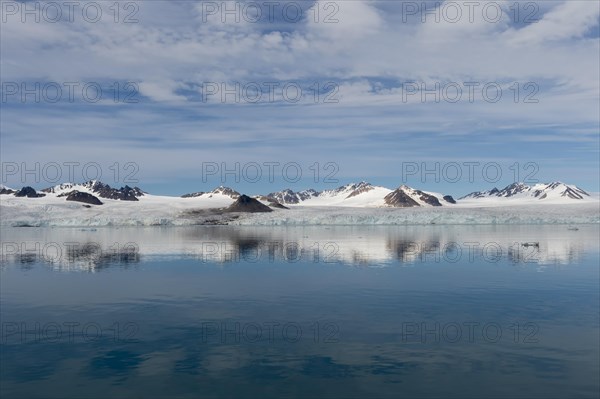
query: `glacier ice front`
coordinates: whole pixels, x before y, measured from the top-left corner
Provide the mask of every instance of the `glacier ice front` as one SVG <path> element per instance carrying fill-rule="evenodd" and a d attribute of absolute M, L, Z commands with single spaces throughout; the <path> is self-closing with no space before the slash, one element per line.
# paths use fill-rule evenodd
<path fill-rule="evenodd" d="M 124 187 L 116 189 L 96 181 L 81 184 L 67 183 L 39 191 L 28 186 L 16 191 L 3 186 L 0 196 L 0 226 L 141 226 L 170 225 L 176 226 L 195 225 L 348 225 L 513 224 L 599 224 L 600 201 L 577 187 L 559 182 L 529 186 L 518 182 L 504 188 L 472 193 L 456 201 L 451 196 L 419 190 L 403 185 L 394 190 L 361 182 L 323 191 L 307 190 L 296 192 L 289 190 L 253 197 L 259 207 L 271 210 L 265 214 L 253 214 L 245 212 L 233 212 L 231 206 L 242 194 L 230 188 L 220 187 L 208 192 L 196 192 L 179 197 L 158 196 L 149 194 L 136 187 Z"/>

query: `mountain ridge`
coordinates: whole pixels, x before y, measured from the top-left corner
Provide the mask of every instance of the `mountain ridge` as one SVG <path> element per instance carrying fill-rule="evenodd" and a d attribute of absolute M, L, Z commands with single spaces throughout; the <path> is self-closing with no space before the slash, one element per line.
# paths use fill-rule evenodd
<path fill-rule="evenodd" d="M 393 207 L 391 208 L 453 206 L 466 203 L 479 204 L 496 202 L 500 204 L 508 200 L 570 202 L 577 202 L 591 197 L 589 193 L 576 186 L 557 181 L 529 185 L 522 182 L 512 183 L 501 189 L 494 187 L 488 190 L 472 192 L 456 200 L 451 196 L 422 190 L 403 184 L 394 189 L 378 186 L 365 181 L 343 185 L 336 188 L 320 191 L 311 188 L 295 192 L 290 188 L 264 195 L 260 194 L 252 196 L 266 205 L 285 209 L 286 205 L 295 206 Z M 129 201 L 138 201 L 145 197 L 183 199 L 187 201 L 204 201 L 227 204 L 236 200 L 243 194 L 229 187 L 221 185 L 210 191 L 197 191 L 177 197 L 163 196 L 155 196 L 135 187 L 124 186 L 118 189 L 96 180 L 92 180 L 82 183 L 63 183 L 38 191 L 30 187 L 25 187 L 20 190 L 10 189 L 3 185 L 0 195 L 9 195 L 28 198 L 40 198 L 45 195 L 53 197 L 65 197 L 74 192 L 88 193 L 103 199 Z"/>
<path fill-rule="evenodd" d="M 531 186 L 521 182 L 512 183 L 501 189 L 495 187 L 486 191 L 478 191 L 470 193 L 458 199 L 463 200 L 468 199 L 473 200 L 494 198 L 515 199 L 535 199 L 542 200 L 552 198 L 557 199 L 562 198 L 566 198 L 574 200 L 581 200 L 590 196 L 590 194 L 575 185 L 571 185 L 558 181 L 547 183 L 538 183 Z"/>
<path fill-rule="evenodd" d="M 75 191 L 83 193 L 92 194 L 102 198 L 127 201 L 139 201 L 139 197 L 142 197 L 147 194 L 138 187 L 131 187 L 127 185 L 118 189 L 97 180 L 92 180 L 82 183 L 64 183 L 40 190 L 42 193 L 51 194 L 55 194 L 58 196 L 67 196 Z"/>

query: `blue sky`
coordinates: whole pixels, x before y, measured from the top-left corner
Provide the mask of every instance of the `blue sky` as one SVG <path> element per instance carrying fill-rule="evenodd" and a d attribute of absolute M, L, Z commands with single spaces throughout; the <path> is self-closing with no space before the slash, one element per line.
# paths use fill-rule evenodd
<path fill-rule="evenodd" d="M 435 15 L 436 2 L 424 3 L 429 13 L 411 7 L 422 2 L 360 1 L 280 2 L 290 10 L 302 9 L 303 16 L 293 21 L 277 7 L 270 18 L 251 21 L 253 9 L 235 16 L 220 14 L 225 2 L 123 2 L 116 17 L 113 2 L 95 2 L 102 6 L 102 18 L 92 23 L 76 8 L 72 20 L 50 21 L 54 14 L 23 20 L 23 3 L 8 9 L 3 1 L 0 39 L 2 94 L 0 153 L 3 163 L 25 165 L 73 162 L 97 162 L 103 170 L 103 180 L 112 185 L 123 183 L 123 173 L 115 180 L 110 165 L 136 163 L 138 185 L 151 193 L 172 194 L 208 190 L 221 183 L 255 195 L 287 188 L 333 188 L 348 182 L 365 180 L 392 188 L 404 183 L 420 188 L 459 196 L 471 191 L 506 185 L 514 181 L 516 161 L 522 179 L 535 168 L 532 179 L 573 183 L 593 192 L 599 191 L 600 102 L 600 43 L 598 38 L 600 3 L 593 1 L 542 1 L 532 7 L 530 2 L 499 1 L 488 7 L 487 17 L 481 11 L 488 2 L 481 2 L 470 16 L 465 2 L 441 2 Z M 202 163 L 234 165 L 298 162 L 304 178 L 287 182 L 277 169 L 273 182 L 265 176 L 256 182 L 231 177 L 202 179 Z M 501 165 L 501 179 L 484 179 L 478 166 L 472 181 L 465 175 L 456 181 L 417 174 L 403 180 L 402 168 L 411 163 L 428 168 L 466 162 Z M 48 179 L 4 174 L 2 183 L 9 186 L 33 185 L 38 188 L 53 185 Z M 335 181 L 322 181 L 329 170 L 322 170 L 317 183 L 310 166 L 336 164 Z M 94 103 L 82 96 L 81 86 L 100 87 L 102 99 Z M 21 87 L 33 88 L 39 83 L 39 102 L 32 94 L 23 101 Z M 224 84 L 240 98 L 208 93 Z M 65 81 L 78 84 L 72 99 L 67 96 Z M 56 84 L 64 89 L 56 102 L 52 101 Z M 228 2 L 229 9 L 248 7 L 248 3 Z M 453 5 L 463 11 L 460 19 L 451 13 Z M 253 102 L 257 86 L 263 91 L 258 102 Z M 477 85 L 470 100 L 468 81 Z M 499 8 L 503 12 L 497 20 L 489 16 Z M 481 88 L 492 88 L 492 95 L 486 97 Z M 254 2 L 265 14 L 266 3 Z M 503 97 L 491 101 L 500 87 Z M 424 87 L 429 95 L 413 90 Z M 463 96 L 455 102 L 458 87 Z"/>

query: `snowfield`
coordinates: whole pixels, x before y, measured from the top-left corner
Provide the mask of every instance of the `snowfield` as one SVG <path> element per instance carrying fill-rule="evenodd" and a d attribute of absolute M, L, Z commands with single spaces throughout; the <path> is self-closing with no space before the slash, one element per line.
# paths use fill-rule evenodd
<path fill-rule="evenodd" d="M 235 201 L 228 195 L 212 194 L 189 198 L 144 195 L 137 201 L 126 201 L 102 199 L 104 205 L 87 207 L 78 202 L 71 202 L 52 194 L 39 198 L 22 198 L 9 195 L 0 195 L 0 226 L 58 227 L 63 226 L 180 226 L 206 224 L 293 226 L 298 225 L 407 225 L 452 224 L 460 225 L 481 224 L 600 224 L 600 202 L 595 198 L 568 202 L 562 198 L 543 202 L 533 199 L 489 199 L 463 200 L 454 205 L 431 207 L 394 208 L 377 206 L 370 200 L 376 197 L 368 192 L 368 207 L 364 202 L 355 208 L 347 204 L 342 207 L 335 204 L 321 205 L 288 205 L 289 209 L 273 209 L 272 213 L 250 214 L 223 214 L 219 209 L 230 205 Z"/>
<path fill-rule="evenodd" d="M 213 210 L 226 207 L 232 204 L 234 200 L 230 196 L 215 194 L 194 198 L 185 198 L 145 195 L 137 201 L 123 201 L 106 199 L 102 198 L 103 205 L 86 208 L 82 203 L 65 201 L 64 197 L 49 194 L 45 197 L 39 198 L 20 198 L 12 196 L 0 196 L 0 226 L 145 226 L 168 225 L 188 225 L 201 224 L 205 220 L 197 215 L 188 216 L 186 212 Z"/>
<path fill-rule="evenodd" d="M 522 183 L 514 183 L 501 190 L 495 188 L 489 191 L 472 193 L 457 201 L 448 201 L 442 194 L 422 191 L 403 185 L 394 190 L 364 182 L 349 184 L 336 189 L 323 191 L 307 190 L 297 193 L 287 190 L 256 198 L 274 211 L 266 213 L 235 213 L 224 211 L 242 195 L 231 188 L 220 186 L 209 192 L 194 193 L 184 197 L 157 196 L 145 193 L 137 187 L 116 189 L 95 180 L 80 184 L 66 183 L 46 189 L 40 192 L 28 187 L 29 196 L 23 198 L 24 192 L 0 195 L 0 227 L 162 226 L 215 225 L 297 226 L 314 225 L 432 225 L 575 224 L 600 224 L 600 199 L 575 186 L 557 182 L 528 186 Z M 92 205 L 66 200 L 66 195 L 76 191 L 100 197 L 102 205 Z M 290 209 L 282 209 L 271 205 L 274 197 Z"/>

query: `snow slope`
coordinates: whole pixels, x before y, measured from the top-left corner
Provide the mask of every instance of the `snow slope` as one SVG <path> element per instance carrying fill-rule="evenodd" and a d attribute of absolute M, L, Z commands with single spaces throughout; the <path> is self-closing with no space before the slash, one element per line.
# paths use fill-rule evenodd
<path fill-rule="evenodd" d="M 328 206 L 351 207 L 377 207 L 384 206 L 384 202 L 383 198 L 392 191 L 384 187 L 376 186 L 372 186 L 368 187 L 360 183 L 357 185 L 353 184 L 341 187 L 335 190 L 327 190 L 322 192 L 317 196 L 309 198 L 301 202 L 301 206 Z"/>
<path fill-rule="evenodd" d="M 550 183 L 541 183 L 530 186 L 523 183 L 514 183 L 500 190 L 496 188 L 487 191 L 471 193 L 459 199 L 459 203 L 464 203 L 470 205 L 479 202 L 485 202 L 497 204 L 506 203 L 553 203 L 558 204 L 562 203 L 566 204 L 581 201 L 594 201 L 590 194 L 575 185 L 569 185 L 558 181 Z"/>
<path fill-rule="evenodd" d="M 209 194 L 205 196 L 193 198 L 183 198 L 163 196 L 145 195 L 137 201 L 125 201 L 106 199 L 102 198 L 103 205 L 88 208 L 77 202 L 69 202 L 53 193 L 49 193 L 43 198 L 20 198 L 5 195 L 0 198 L 0 226 L 139 226 L 162 225 L 187 225 L 195 223 L 187 217 L 185 212 L 221 208 L 231 205 L 234 201 L 230 196 L 219 194 Z"/>
<path fill-rule="evenodd" d="M 327 190 L 320 192 L 311 189 L 295 193 L 291 190 L 284 190 L 280 192 L 268 194 L 272 197 L 275 198 L 282 204 L 294 206 L 325 206 L 348 207 L 381 207 L 390 206 L 384 198 L 395 191 L 401 191 L 415 202 L 417 206 L 432 206 L 420 198 L 425 194 L 436 197 L 442 205 L 450 205 L 447 201 L 443 201 L 443 194 L 420 191 L 407 186 L 403 185 L 394 190 L 385 187 L 372 185 L 363 181 L 359 183 L 353 183 L 331 190 Z"/>
<path fill-rule="evenodd" d="M 204 198 L 178 198 L 146 195 L 135 202 L 103 199 L 104 205 L 88 208 L 77 202 L 68 202 L 61 198 L 49 195 L 41 198 L 20 198 L 4 196 L 0 197 L 0 226 L 137 226 L 209 224 L 214 222 L 241 225 L 394 225 L 431 224 L 545 224 L 600 223 L 600 207 L 598 202 L 588 202 L 573 204 L 546 204 L 542 206 L 535 204 L 523 204 L 511 206 L 468 206 L 464 204 L 458 206 L 399 208 L 378 208 L 327 206 L 292 206 L 288 209 L 273 208 L 273 212 L 264 214 L 241 214 L 234 220 L 228 215 L 221 215 L 216 208 L 225 208 L 235 201 L 228 196 L 220 195 Z"/>

